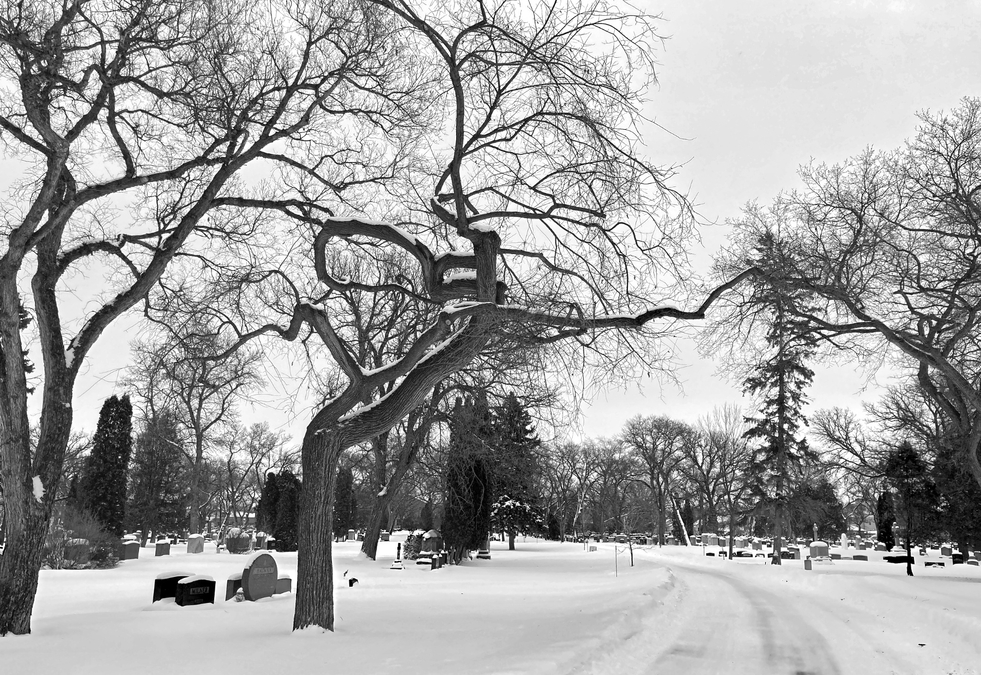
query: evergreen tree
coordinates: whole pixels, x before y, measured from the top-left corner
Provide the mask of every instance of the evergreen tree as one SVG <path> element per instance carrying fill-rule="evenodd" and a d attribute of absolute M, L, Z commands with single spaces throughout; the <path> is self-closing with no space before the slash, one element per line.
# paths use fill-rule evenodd
<path fill-rule="evenodd" d="M 896 522 L 893 507 L 893 501 L 890 493 L 882 492 L 877 499 L 876 508 L 877 540 L 890 550 L 895 546 L 895 540 L 893 527 Z"/>
<path fill-rule="evenodd" d="M 298 542 L 298 530 L 301 484 L 300 480 L 290 470 L 282 470 L 277 478 L 279 496 L 276 506 L 276 519 L 273 534 L 276 540 L 277 550 L 284 551 L 296 551 Z"/>
<path fill-rule="evenodd" d="M 492 471 L 489 465 L 489 456 L 494 436 L 493 420 L 485 399 L 465 403 L 458 400 L 450 421 L 450 449 L 446 472 L 446 494 L 442 527 L 443 539 L 453 561 L 459 563 L 467 551 L 478 549 L 487 537 L 490 529 L 490 517 L 492 498 Z"/>
<path fill-rule="evenodd" d="M 905 546 L 908 558 L 907 567 L 907 575 L 913 576 L 911 560 L 913 542 L 921 540 L 932 533 L 936 526 L 940 502 L 938 489 L 928 474 L 926 467 L 908 440 L 902 443 L 886 460 L 884 472 L 894 498 L 894 508 L 904 532 Z"/>
<path fill-rule="evenodd" d="M 955 450 L 956 442 L 950 440 L 939 446 L 932 476 L 942 496 L 940 517 L 952 541 L 957 543 L 966 561 L 971 550 L 977 549 L 981 543 L 981 489 L 963 462 L 959 461 Z"/>
<path fill-rule="evenodd" d="M 744 383 L 744 391 L 759 398 L 758 416 L 745 418 L 749 426 L 745 434 L 746 439 L 757 444 L 751 463 L 751 472 L 755 480 L 751 490 L 761 506 L 773 512 L 774 527 L 773 562 L 779 565 L 791 470 L 801 465 L 804 460 L 816 458 L 800 431 L 806 421 L 802 411 L 806 400 L 805 391 L 812 381 L 814 373 L 805 363 L 815 353 L 815 338 L 808 332 L 806 322 L 798 318 L 797 311 L 805 308 L 807 299 L 782 281 L 782 273 L 787 267 L 785 245 L 773 232 L 767 230 L 757 237 L 754 264 L 766 271 L 765 277 L 755 284 L 751 302 L 768 320 L 769 327 L 765 339 L 767 353 Z"/>
<path fill-rule="evenodd" d="M 542 527 L 542 520 L 537 508 L 538 498 L 534 491 L 534 481 L 538 471 L 537 452 L 540 442 L 536 435 L 530 414 L 522 405 L 515 394 L 510 392 L 494 417 L 493 465 L 494 469 L 493 489 L 496 499 L 492 508 L 492 524 L 508 536 L 509 550 L 513 550 L 516 534 L 525 534 Z"/>
<path fill-rule="evenodd" d="M 187 520 L 185 504 L 185 461 L 176 419 L 170 412 L 162 411 L 146 422 L 145 428 L 137 437 L 134 450 L 127 507 L 127 523 L 131 530 L 141 529 L 143 545 L 150 531 L 156 534 L 163 532 L 183 530 Z"/>
<path fill-rule="evenodd" d="M 256 526 L 258 530 L 272 535 L 277 519 L 277 506 L 279 499 L 279 487 L 276 473 L 270 471 L 267 475 L 260 494 L 260 498 L 256 508 Z"/>
<path fill-rule="evenodd" d="M 102 524 L 105 531 L 118 537 L 122 536 L 125 513 L 127 476 L 132 449 L 132 408 L 128 395 L 118 398 L 114 395 L 105 401 L 101 410 L 91 453 L 86 460 L 79 485 L 82 505 Z"/>
<path fill-rule="evenodd" d="M 341 467 L 338 471 L 335 495 L 333 529 L 335 536 L 347 535 L 348 530 L 357 528 L 357 498 L 354 485 L 353 473 L 350 467 Z"/>
<path fill-rule="evenodd" d="M 426 531 L 432 530 L 434 527 L 434 506 L 432 501 L 428 500 L 422 507 L 420 515 L 420 528 Z"/>

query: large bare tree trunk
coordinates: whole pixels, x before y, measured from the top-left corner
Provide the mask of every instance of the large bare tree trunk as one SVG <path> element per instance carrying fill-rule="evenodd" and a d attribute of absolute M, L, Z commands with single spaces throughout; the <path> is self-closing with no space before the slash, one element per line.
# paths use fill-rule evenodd
<path fill-rule="evenodd" d="M 332 521 L 337 467 L 342 449 L 338 435 L 327 430 L 317 431 L 308 426 L 302 449 L 302 483 L 299 523 L 296 601 L 293 626 L 294 630 L 316 626 L 333 631 L 334 616 L 332 546 Z"/>
<path fill-rule="evenodd" d="M 26 500 L 16 494 L 16 490 L 8 490 L 5 494 L 5 507 L 8 513 L 5 552 L 0 558 L 0 635 L 11 633 L 17 635 L 31 633 L 30 622 L 34 600 L 37 591 L 44 541 L 48 525 L 48 514 L 41 504 L 36 503 L 31 494 Z"/>

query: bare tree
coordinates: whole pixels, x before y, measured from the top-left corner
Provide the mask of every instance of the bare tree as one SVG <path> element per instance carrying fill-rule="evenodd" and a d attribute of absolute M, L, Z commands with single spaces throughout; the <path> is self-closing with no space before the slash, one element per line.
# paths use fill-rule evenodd
<path fill-rule="evenodd" d="M 435 385 L 473 361 L 503 331 L 518 331 L 544 344 L 576 339 L 596 359 L 641 368 L 659 351 L 651 346 L 680 320 L 701 318 L 719 296 L 746 276 L 741 275 L 711 291 L 690 311 L 663 304 L 689 294 L 683 285 L 684 242 L 692 224 L 684 198 L 667 188 L 668 173 L 639 157 L 639 101 L 653 77 L 653 16 L 623 13 L 603 0 L 581 0 L 552 4 L 511 0 L 457 2 L 421 13 L 409 1 L 373 0 L 397 28 L 389 30 L 405 59 L 416 55 L 425 66 L 416 94 L 423 98 L 430 126 L 414 130 L 415 147 L 432 149 L 404 177 L 386 186 L 390 198 L 365 183 L 332 199 L 307 199 L 320 177 L 299 166 L 285 182 L 291 189 L 267 199 L 225 198 L 225 205 L 253 209 L 252 220 L 298 236 L 289 256 L 280 250 L 250 251 L 250 262 L 233 273 L 218 260 L 204 260 L 196 275 L 209 306 L 224 310 L 225 327 L 244 342 L 267 334 L 323 348 L 314 361 L 338 376 L 330 395 L 311 418 L 303 439 L 303 497 L 294 628 L 334 628 L 330 502 L 337 463 L 342 451 L 383 434 L 420 405 Z M 405 352 L 370 370 L 359 364 L 357 338 L 342 319 L 345 295 L 356 292 L 412 297 L 434 309 Z M 414 269 L 399 280 L 380 282 L 378 250 L 401 249 L 413 259 Z M 343 258 L 362 261 L 356 276 L 347 275 Z M 387 127 L 373 137 L 385 155 L 399 151 L 385 149 Z"/>
<path fill-rule="evenodd" d="M 221 344 L 194 326 L 176 331 L 170 331 L 159 342 L 142 342 L 133 346 L 134 362 L 129 370 L 128 381 L 137 391 L 144 392 L 148 399 L 145 404 L 148 409 L 161 404 L 174 413 L 189 443 L 185 453 L 188 464 L 189 533 L 198 533 L 202 530 L 201 511 L 207 500 L 204 488 L 207 455 L 214 452 L 222 435 L 226 434 L 236 422 L 236 404 L 249 392 L 259 385 L 260 354 L 255 350 L 241 349 L 220 360 L 211 360 L 206 357 L 225 350 Z"/>
<path fill-rule="evenodd" d="M 666 532 L 666 524 L 670 506 L 670 492 L 683 459 L 682 448 L 693 442 L 694 430 L 687 424 L 662 416 L 635 417 L 627 421 L 621 435 L 622 440 L 631 450 L 641 467 L 637 479 L 649 488 L 652 497 L 650 507 L 657 530 L 658 545 L 663 545 Z"/>
<path fill-rule="evenodd" d="M 0 467 L 5 499 L 7 548 L 0 562 L 0 635 L 28 633 L 45 535 L 71 429 L 74 383 L 94 344 L 112 322 L 141 303 L 182 250 L 208 256 L 216 248 L 258 243 L 254 219 L 235 216 L 236 201 L 265 187 L 238 177 L 248 168 L 304 165 L 344 167 L 346 147 L 365 155 L 366 138 L 341 134 L 343 123 L 369 119 L 382 126 L 400 115 L 400 87 L 389 87 L 384 73 L 397 73 L 403 83 L 413 75 L 392 51 L 397 45 L 390 19 L 359 0 L 279 2 L 161 3 L 154 0 L 67 0 L 57 3 L 27 0 L 0 8 L 0 79 L 7 94 L 0 105 L 0 127 L 5 157 L 16 156 L 23 167 L 22 178 L 5 191 L 0 266 Z M 21 300 L 34 319 L 40 364 L 38 444 L 31 448 L 23 335 L 19 314 Z M 354 177 L 340 169 L 332 173 L 331 189 L 372 178 L 364 172 Z M 313 142 L 328 137 L 335 154 L 311 160 Z M 82 296 L 84 308 L 78 321 L 71 321 L 74 298 Z M 397 158 L 387 155 L 380 173 L 387 173 Z M 85 289 L 80 280 L 93 271 Z M 220 205 L 222 218 L 211 217 Z"/>

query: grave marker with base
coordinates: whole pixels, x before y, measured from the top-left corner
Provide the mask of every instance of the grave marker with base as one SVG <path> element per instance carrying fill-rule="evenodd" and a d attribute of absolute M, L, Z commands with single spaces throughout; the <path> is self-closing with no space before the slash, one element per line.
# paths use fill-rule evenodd
<path fill-rule="evenodd" d="M 401 551 L 402 545 L 400 542 L 397 546 L 397 555 L 390 568 L 394 570 L 403 570 L 404 568 L 401 558 Z"/>
<path fill-rule="evenodd" d="M 209 603 L 214 605 L 214 600 L 216 583 L 212 577 L 205 575 L 196 575 L 180 579 L 177 583 L 177 588 L 175 600 L 177 605 L 184 606 L 203 604 Z"/>
<path fill-rule="evenodd" d="M 134 560 L 139 558 L 140 543 L 137 541 L 122 541 L 119 547 L 119 556 L 120 560 Z"/>
<path fill-rule="evenodd" d="M 155 557 L 165 556 L 169 556 L 171 544 L 169 540 L 162 540 L 155 543 Z"/>
<path fill-rule="evenodd" d="M 247 563 L 247 567 L 242 571 L 242 586 L 246 599 L 252 601 L 266 597 L 270 597 L 275 594 L 278 578 L 278 567 L 274 558 L 266 552 L 252 554 Z"/>

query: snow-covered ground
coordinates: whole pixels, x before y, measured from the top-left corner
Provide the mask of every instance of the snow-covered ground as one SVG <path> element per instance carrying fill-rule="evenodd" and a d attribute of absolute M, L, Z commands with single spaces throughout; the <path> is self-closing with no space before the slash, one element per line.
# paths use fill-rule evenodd
<path fill-rule="evenodd" d="M 248 557 L 220 553 L 187 554 L 179 544 L 169 557 L 154 557 L 152 548 L 142 549 L 141 558 L 104 571 L 42 571 L 31 636 L 0 638 L 0 673 L 216 673 L 269 672 L 281 675 L 369 673 L 406 675 L 437 672 L 522 674 L 577 673 L 765 673 L 956 674 L 981 673 L 981 567 L 965 566 L 925 569 L 918 557 L 915 578 L 906 578 L 904 566 L 885 563 L 872 551 L 868 562 L 840 561 L 805 572 L 801 561 L 787 561 L 781 567 L 701 556 L 701 548 L 635 548 L 634 568 L 623 546 L 599 543 L 591 553 L 581 545 L 522 540 L 513 553 L 496 543 L 491 559 L 433 571 L 407 563 L 403 571 L 389 569 L 399 537 L 380 545 L 377 563 L 361 558 L 355 541 L 335 545 L 337 631 L 291 631 L 294 596 L 287 593 L 253 603 L 224 602 L 224 580 L 240 570 Z M 168 600 L 151 603 L 154 577 L 171 569 L 209 575 L 218 581 L 217 603 L 183 608 Z M 274 553 L 281 571 L 295 576 L 296 554 Z M 344 573 L 360 582 L 349 589 Z"/>

